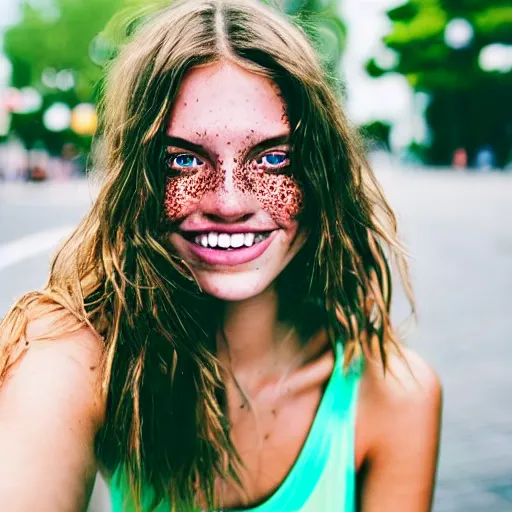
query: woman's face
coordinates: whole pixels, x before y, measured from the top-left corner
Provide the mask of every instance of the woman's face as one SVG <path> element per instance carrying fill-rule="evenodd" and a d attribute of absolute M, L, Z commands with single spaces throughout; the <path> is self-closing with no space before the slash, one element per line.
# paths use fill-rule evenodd
<path fill-rule="evenodd" d="M 165 166 L 169 176 L 166 187 L 165 212 L 175 227 L 170 235 L 170 241 L 176 253 L 188 263 L 203 291 L 220 299 L 233 301 L 247 299 L 267 289 L 299 250 L 305 239 L 296 219 L 303 206 L 303 191 L 290 172 L 289 143 L 290 129 L 283 101 L 277 89 L 270 80 L 230 63 L 224 62 L 191 69 L 185 76 L 170 116 L 165 155 Z"/>

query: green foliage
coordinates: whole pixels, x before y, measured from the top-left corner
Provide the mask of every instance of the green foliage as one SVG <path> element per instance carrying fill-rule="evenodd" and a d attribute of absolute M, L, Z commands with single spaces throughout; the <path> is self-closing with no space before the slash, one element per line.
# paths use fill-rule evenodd
<path fill-rule="evenodd" d="M 260 0 L 265 3 L 276 7 L 281 11 L 287 14 L 304 29 L 323 58 L 328 69 L 333 72 L 337 70 L 345 44 L 346 38 L 346 28 L 338 13 L 339 0 Z"/>
<path fill-rule="evenodd" d="M 397 49 L 415 42 L 420 43 L 427 41 L 433 38 L 436 39 L 442 36 L 443 31 L 447 21 L 447 15 L 438 5 L 431 4 L 418 11 L 418 14 L 406 20 L 397 20 L 394 24 L 394 30 L 390 35 L 385 37 L 385 42 L 390 48 Z"/>
<path fill-rule="evenodd" d="M 512 72 L 491 72 L 480 69 L 479 55 L 482 48 L 493 43 L 512 44 L 512 6 L 509 0 L 412 0 L 391 10 L 387 14 L 392 23 L 392 32 L 383 38 L 384 44 L 399 54 L 398 63 L 392 68 L 382 68 L 374 58 L 366 63 L 366 71 L 375 78 L 390 72 L 397 72 L 403 75 L 416 90 L 429 92 L 432 100 L 426 117 L 432 132 L 432 145 L 426 157 L 433 163 L 448 164 L 452 153 L 457 147 L 466 147 L 471 158 L 482 144 L 492 144 L 502 164 L 511 145 L 508 123 L 512 116 L 511 105 L 506 92 L 512 84 Z M 466 48 L 456 49 L 448 47 L 445 41 L 445 30 L 448 23 L 454 18 L 463 18 L 472 25 L 474 32 L 472 39 Z M 479 109 L 477 105 L 487 105 L 487 109 Z M 493 101 L 487 101 L 490 95 Z"/>
<path fill-rule="evenodd" d="M 512 75 L 507 73 L 496 76 L 481 70 L 478 64 L 478 56 L 481 49 L 490 43 L 499 43 L 512 44 L 512 5 L 502 0 L 486 2 L 471 0 L 460 0 L 456 2 L 437 0 L 413 0 L 388 12 L 388 16 L 393 23 L 393 31 L 384 38 L 384 44 L 399 53 L 400 58 L 397 66 L 391 69 L 382 69 L 373 58 L 367 64 L 367 71 L 373 76 L 379 76 L 388 72 L 397 72 L 405 75 L 416 88 L 429 91 L 440 89 L 456 90 L 466 88 L 487 86 L 490 82 L 512 83 Z M 463 50 L 455 50 L 447 46 L 444 40 L 444 33 L 447 24 L 452 18 L 462 17 L 470 22 L 474 30 L 474 37 L 468 48 Z"/>
<path fill-rule="evenodd" d="M 472 21 L 477 31 L 482 38 L 488 38 L 493 41 L 498 40 L 505 42 L 512 42 L 512 7 L 509 5 L 488 6 L 480 11 L 474 13 Z"/>
<path fill-rule="evenodd" d="M 389 142 L 391 126 L 388 124 L 381 121 L 374 121 L 364 125 L 359 128 L 360 132 L 370 149 L 379 148 L 389 150 L 390 146 Z"/>
<path fill-rule="evenodd" d="M 395 8 L 390 10 L 387 14 L 391 21 L 406 21 L 412 19 L 417 13 L 419 8 L 417 4 L 412 2 L 408 2 L 410 3 L 403 4 Z"/>
<path fill-rule="evenodd" d="M 22 18 L 19 24 L 8 29 L 4 38 L 4 51 L 14 64 L 14 85 L 19 87 L 29 85 L 41 87 L 41 76 L 44 69 L 51 68 L 58 70 L 69 69 L 74 70 L 77 79 L 76 92 L 78 99 L 83 101 L 90 100 L 94 85 L 101 75 L 101 68 L 93 64 L 89 57 L 89 48 L 94 37 L 101 31 L 108 20 L 122 4 L 123 0 L 89 0 L 85 1 L 65 0 L 55 0 L 49 15 L 49 8 L 35 7 L 33 3 L 25 2 L 22 7 Z M 15 73 L 19 65 L 30 71 L 20 76 Z"/>

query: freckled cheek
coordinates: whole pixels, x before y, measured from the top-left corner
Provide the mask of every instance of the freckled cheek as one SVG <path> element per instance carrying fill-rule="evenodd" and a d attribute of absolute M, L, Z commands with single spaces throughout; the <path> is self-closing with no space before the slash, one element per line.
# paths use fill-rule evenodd
<path fill-rule="evenodd" d="M 280 175 L 266 175 L 261 177 L 255 189 L 255 193 L 257 198 L 265 210 L 269 212 L 275 222 L 281 226 L 285 227 L 293 221 L 302 210 L 304 205 L 304 197 L 302 188 L 292 177 Z"/>
<path fill-rule="evenodd" d="M 164 210 L 165 214 L 172 222 L 185 217 L 194 211 L 208 187 L 208 182 L 195 174 L 195 176 L 170 178 L 167 182 L 164 203 Z"/>

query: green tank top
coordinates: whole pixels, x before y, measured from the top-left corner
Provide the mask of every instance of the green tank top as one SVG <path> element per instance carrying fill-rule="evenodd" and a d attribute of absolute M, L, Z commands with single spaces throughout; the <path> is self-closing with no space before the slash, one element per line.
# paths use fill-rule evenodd
<path fill-rule="evenodd" d="M 274 494 L 261 505 L 242 511 L 249 512 L 355 512 L 355 413 L 358 384 L 361 371 L 357 364 L 347 372 L 343 370 L 343 352 L 342 343 L 337 344 L 334 369 L 325 390 L 309 433 L 297 459 L 284 481 Z M 129 503 L 126 483 L 120 474 L 116 472 L 110 482 L 112 512 L 132 512 L 134 509 Z M 156 512 L 171 512 L 168 504 L 164 503 L 157 507 Z M 151 499 L 150 493 L 146 493 L 143 503 L 150 503 Z"/>

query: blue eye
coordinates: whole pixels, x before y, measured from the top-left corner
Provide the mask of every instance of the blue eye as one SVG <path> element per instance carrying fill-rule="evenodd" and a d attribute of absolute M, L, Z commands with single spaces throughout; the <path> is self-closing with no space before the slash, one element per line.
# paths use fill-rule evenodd
<path fill-rule="evenodd" d="M 179 168 L 184 168 L 188 169 L 200 166 L 204 163 L 193 155 L 184 153 L 185 154 L 180 154 L 174 157 L 170 160 L 171 166 Z"/>
<path fill-rule="evenodd" d="M 272 152 L 274 153 L 269 153 L 262 156 L 257 162 L 258 165 L 268 167 L 272 169 L 275 168 L 280 168 L 286 166 L 289 162 L 289 158 L 286 153 L 276 152 Z"/>

